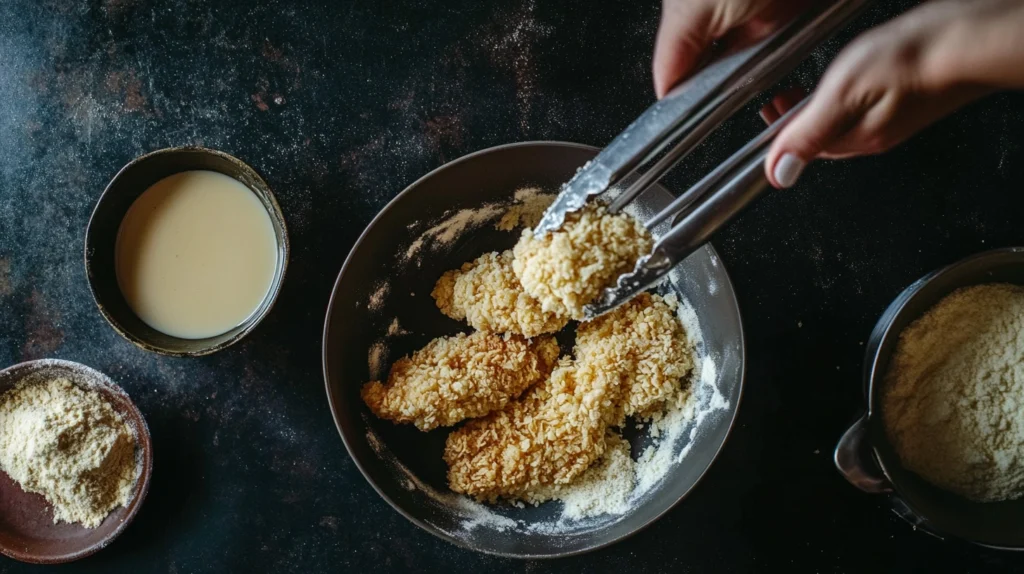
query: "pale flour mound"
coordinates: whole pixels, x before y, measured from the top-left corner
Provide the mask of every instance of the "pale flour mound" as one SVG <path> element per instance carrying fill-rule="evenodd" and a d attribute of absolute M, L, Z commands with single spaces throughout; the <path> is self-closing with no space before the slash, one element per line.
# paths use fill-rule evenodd
<path fill-rule="evenodd" d="M 887 432 L 904 466 L 936 485 L 976 501 L 984 502 L 1020 498 L 1024 493 L 1024 288 L 1005 284 L 987 284 L 961 289 L 948 296 L 902 332 L 886 381 L 883 409 Z"/>
<path fill-rule="evenodd" d="M 78 522 L 89 528 L 97 527 L 114 508 L 129 504 L 138 472 L 135 455 L 136 437 L 122 418 L 98 392 L 81 388 L 62 377 L 43 383 L 20 385 L 0 396 L 0 467 L 26 491 L 42 494 L 54 509 L 54 522 Z"/>
<path fill-rule="evenodd" d="M 534 488 L 525 494 L 524 499 L 530 503 L 537 504 L 554 499 L 562 500 L 564 506 L 562 514 L 564 518 L 578 520 L 583 518 L 605 514 L 621 514 L 629 509 L 630 498 L 636 483 L 636 463 L 631 459 L 629 442 L 613 431 L 608 431 L 605 437 L 605 447 L 602 456 L 582 474 L 567 485 L 551 485 Z"/>

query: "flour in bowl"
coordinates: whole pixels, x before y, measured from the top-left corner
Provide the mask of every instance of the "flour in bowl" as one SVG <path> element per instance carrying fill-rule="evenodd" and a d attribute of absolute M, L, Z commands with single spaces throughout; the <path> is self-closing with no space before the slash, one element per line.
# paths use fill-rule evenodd
<path fill-rule="evenodd" d="M 1005 284 L 986 284 L 961 289 L 948 296 L 902 332 L 886 378 L 883 406 L 884 421 L 891 441 L 903 465 L 935 485 L 975 501 L 988 502 L 1024 497 L 1024 287 Z"/>

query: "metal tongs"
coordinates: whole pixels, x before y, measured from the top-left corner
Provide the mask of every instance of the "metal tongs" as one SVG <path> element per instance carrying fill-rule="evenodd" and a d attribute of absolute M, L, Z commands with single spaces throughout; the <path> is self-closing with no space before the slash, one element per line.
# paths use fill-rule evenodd
<path fill-rule="evenodd" d="M 580 209 L 590 197 L 602 194 L 655 159 L 675 140 L 676 144 L 608 205 L 608 211 L 614 214 L 666 174 L 716 128 L 759 93 L 773 85 L 800 63 L 811 51 L 863 11 L 873 0 L 838 0 L 832 3 L 820 2 L 798 18 L 755 45 L 713 61 L 643 113 L 567 183 L 534 230 L 537 234 L 557 230 L 564 222 L 566 214 Z M 657 241 L 651 253 L 640 258 L 632 272 L 624 274 L 595 301 L 584 308 L 586 320 L 612 310 L 662 280 L 670 270 L 706 242 L 711 235 L 756 198 L 769 186 L 763 172 L 763 161 L 776 134 L 805 102 L 799 104 L 644 224 L 649 230 L 673 217 L 676 223 Z"/>

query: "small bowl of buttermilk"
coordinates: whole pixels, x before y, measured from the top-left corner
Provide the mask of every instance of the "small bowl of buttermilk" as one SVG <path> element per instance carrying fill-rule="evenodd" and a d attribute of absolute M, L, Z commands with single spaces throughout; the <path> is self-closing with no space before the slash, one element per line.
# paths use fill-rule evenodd
<path fill-rule="evenodd" d="M 250 166 L 228 154 L 207 148 L 184 147 L 158 150 L 135 159 L 119 171 L 101 195 L 89 221 L 85 244 L 85 264 L 90 287 L 101 314 L 117 332 L 142 349 L 169 355 L 198 356 L 218 351 L 244 338 L 268 314 L 282 286 L 290 248 L 283 215 L 267 183 Z"/>

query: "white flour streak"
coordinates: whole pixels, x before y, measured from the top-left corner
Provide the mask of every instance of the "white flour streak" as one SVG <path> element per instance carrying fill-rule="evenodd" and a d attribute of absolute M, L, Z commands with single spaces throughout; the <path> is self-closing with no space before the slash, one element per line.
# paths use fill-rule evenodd
<path fill-rule="evenodd" d="M 390 290 L 390 285 L 385 282 L 381 282 L 376 288 L 369 298 L 368 305 L 368 309 L 372 312 L 378 311 L 382 308 Z"/>

